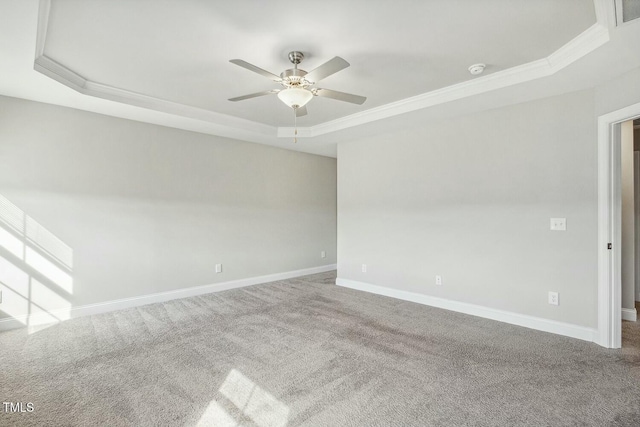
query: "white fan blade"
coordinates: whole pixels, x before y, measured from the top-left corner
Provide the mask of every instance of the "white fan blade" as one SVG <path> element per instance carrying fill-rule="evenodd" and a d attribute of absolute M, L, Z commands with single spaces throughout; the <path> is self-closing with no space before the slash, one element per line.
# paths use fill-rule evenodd
<path fill-rule="evenodd" d="M 232 98 L 228 100 L 234 102 L 252 98 L 263 96 L 276 93 L 280 91 L 275 89 L 274 90 L 264 91 L 250 94 L 233 98 Z"/>
<path fill-rule="evenodd" d="M 306 74 L 305 78 L 309 81 L 315 83 L 345 68 L 349 67 L 350 64 L 345 60 L 337 56 L 321 65 L 307 74 Z"/>
<path fill-rule="evenodd" d="M 364 103 L 367 98 L 365 97 L 347 93 L 326 89 L 317 88 L 313 93 L 318 96 L 330 98 L 342 101 L 360 105 Z"/>
<path fill-rule="evenodd" d="M 282 81 L 280 77 L 263 69 L 249 63 L 243 60 L 239 59 L 231 59 L 230 62 L 237 65 L 266 77 L 274 81 L 278 82 Z"/>

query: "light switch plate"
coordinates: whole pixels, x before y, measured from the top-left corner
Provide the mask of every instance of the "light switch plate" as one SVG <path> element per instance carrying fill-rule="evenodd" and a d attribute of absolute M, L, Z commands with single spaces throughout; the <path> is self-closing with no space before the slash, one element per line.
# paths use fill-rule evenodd
<path fill-rule="evenodd" d="M 566 231 L 566 218 L 551 218 L 550 221 L 550 230 L 557 231 Z"/>
<path fill-rule="evenodd" d="M 217 273 L 221 273 L 222 271 L 222 264 L 216 264 L 215 267 L 215 272 Z"/>

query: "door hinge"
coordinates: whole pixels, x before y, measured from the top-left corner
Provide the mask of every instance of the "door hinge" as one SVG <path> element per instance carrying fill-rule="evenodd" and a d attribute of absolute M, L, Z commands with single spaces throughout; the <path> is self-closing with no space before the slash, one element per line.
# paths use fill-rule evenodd
<path fill-rule="evenodd" d="M 612 249 L 612 243 L 608 243 L 607 245 L 607 249 L 610 250 Z"/>

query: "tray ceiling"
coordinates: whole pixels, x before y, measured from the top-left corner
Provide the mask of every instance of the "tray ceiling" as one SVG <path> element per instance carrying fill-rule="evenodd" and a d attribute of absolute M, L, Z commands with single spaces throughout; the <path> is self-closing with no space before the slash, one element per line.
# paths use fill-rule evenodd
<path fill-rule="evenodd" d="M 637 49 L 640 27 L 631 22 L 615 27 L 615 0 L 399 0 L 301 1 L 296 2 L 244 0 L 231 2 L 200 0 L 13 0 L 0 3 L 3 24 L 0 28 L 0 94 L 105 114 L 134 120 L 335 157 L 337 142 L 412 125 L 444 114 L 452 116 L 597 85 L 640 65 Z M 277 74 L 289 66 L 287 52 L 300 49 L 306 56 L 300 67 L 309 71 L 337 55 L 347 59 L 351 66 L 321 81 L 320 87 L 368 96 L 362 106 L 316 97 L 308 104 L 308 116 L 298 119 L 298 144 L 293 144 L 293 112 L 274 95 L 233 103 L 228 98 L 279 87 L 276 83 L 228 62 L 237 57 Z M 479 61 L 487 64 L 485 74 L 472 77 L 466 68 Z"/>
<path fill-rule="evenodd" d="M 350 67 L 322 81 L 319 86 L 368 96 L 367 102 L 360 106 L 315 97 L 308 106 L 309 115 L 299 120 L 300 126 L 311 126 L 473 79 L 467 70 L 472 63 L 487 63 L 486 75 L 545 58 L 596 23 L 593 0 L 510 0 L 457 1 L 445 0 L 419 1 L 353 0 L 347 1 L 300 2 L 249 0 L 228 2 L 195 0 L 175 2 L 147 0 L 125 1 L 101 0 L 51 0 L 43 54 L 89 81 L 156 98 L 277 127 L 292 125 L 293 114 L 275 95 L 233 103 L 227 98 L 279 87 L 276 83 L 229 63 L 229 59 L 240 58 L 277 74 L 291 66 L 286 57 L 290 50 L 302 50 L 306 57 L 300 68 L 310 70 L 337 55 L 352 63 Z"/>

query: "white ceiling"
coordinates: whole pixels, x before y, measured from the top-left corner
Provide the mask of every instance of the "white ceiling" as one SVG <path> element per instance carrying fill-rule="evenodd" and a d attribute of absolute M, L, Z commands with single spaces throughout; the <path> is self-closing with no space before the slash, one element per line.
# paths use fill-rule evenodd
<path fill-rule="evenodd" d="M 229 59 L 240 58 L 276 74 L 292 66 L 286 56 L 290 50 L 300 50 L 307 56 L 300 67 L 308 71 L 337 55 L 352 63 L 350 67 L 322 81 L 319 86 L 368 96 L 366 103 L 360 106 L 318 97 L 307 106 L 310 114 L 300 120 L 301 125 L 310 126 L 471 79 L 467 68 L 478 61 L 488 64 L 488 74 L 548 56 L 596 22 L 593 0 L 484 0 L 480 1 L 422 0 L 277 1 L 251 0 L 222 1 L 92 0 L 52 0 L 44 54 L 89 80 L 147 95 L 275 126 L 290 126 L 294 114 L 275 95 L 233 103 L 228 98 L 279 87 L 277 83 L 230 63 Z"/>
<path fill-rule="evenodd" d="M 166 1 L 150 0 L 5 0 L 0 3 L 0 54 L 0 93 L 123 117 L 326 155 L 335 155 L 335 139 L 325 135 L 469 96 L 487 92 L 555 74 L 609 42 L 613 0 L 414 0 L 286 1 L 238 0 L 231 2 L 199 0 Z M 301 139 L 293 146 L 290 139 L 293 113 L 274 95 L 232 103 L 227 98 L 279 87 L 276 83 L 228 62 L 238 57 L 276 74 L 289 67 L 287 52 L 299 49 L 307 56 L 300 67 L 309 71 L 337 55 L 351 62 L 351 66 L 323 80 L 318 86 L 368 96 L 362 107 L 316 96 L 308 105 L 308 116 L 298 119 Z M 488 64 L 484 76 L 474 77 L 467 72 L 468 66 L 479 61 Z M 34 72 L 34 51 L 38 72 Z"/>

